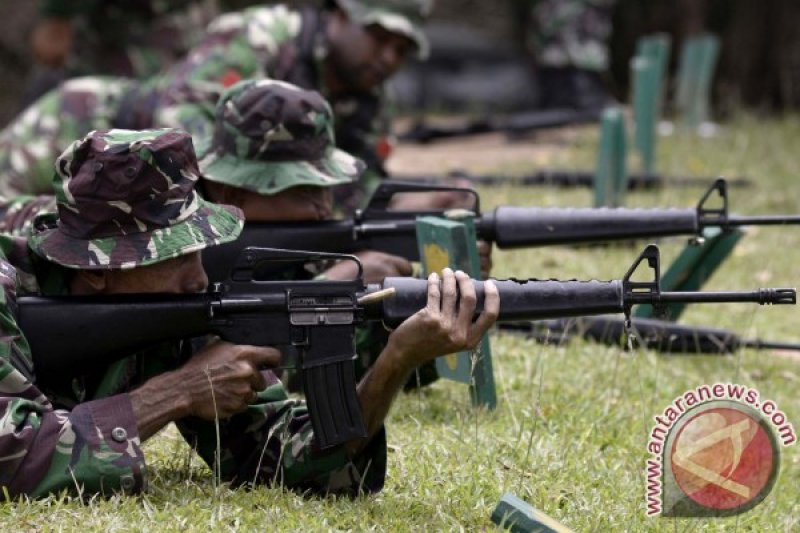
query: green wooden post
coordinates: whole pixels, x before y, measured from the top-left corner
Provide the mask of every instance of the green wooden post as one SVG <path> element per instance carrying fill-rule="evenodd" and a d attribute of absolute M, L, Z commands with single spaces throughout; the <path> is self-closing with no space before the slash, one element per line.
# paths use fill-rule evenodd
<path fill-rule="evenodd" d="M 509 530 L 513 533 L 571 533 L 571 530 L 548 515 L 536 509 L 523 500 L 510 493 L 505 493 L 493 511 L 491 517 L 492 522 L 505 529 Z"/>
<path fill-rule="evenodd" d="M 703 242 L 699 244 L 689 243 L 661 277 L 661 289 L 667 291 L 695 291 L 700 290 L 705 282 L 731 253 L 743 235 L 743 231 L 735 230 L 725 232 L 717 228 L 707 228 L 703 233 Z M 671 304 L 667 306 L 669 320 L 677 320 L 685 309 L 687 304 Z M 636 317 L 645 318 L 653 318 L 655 313 L 651 305 L 640 305 L 634 313 Z"/>
<path fill-rule="evenodd" d="M 656 109 L 656 121 L 660 120 L 664 110 L 664 95 L 668 69 L 671 46 L 671 38 L 669 34 L 663 33 L 657 33 L 642 38 L 637 41 L 636 56 L 646 58 L 654 64 L 657 78 L 656 84 L 658 91 Z"/>
<path fill-rule="evenodd" d="M 676 100 L 676 106 L 682 123 L 686 126 L 695 130 L 705 123 L 710 122 L 710 100 L 713 77 L 719 54 L 719 39 L 711 34 L 704 34 L 689 39 L 683 44 L 678 72 Z"/>
<path fill-rule="evenodd" d="M 718 61 L 720 45 L 717 37 L 711 34 L 704 34 L 701 38 L 701 49 L 700 68 L 697 81 L 698 85 L 697 92 L 698 96 L 696 104 L 697 108 L 696 113 L 699 121 L 698 126 L 711 121 L 711 95 L 713 78 L 716 67 Z"/>
<path fill-rule="evenodd" d="M 631 60 L 631 77 L 633 81 L 633 91 L 634 131 L 633 144 L 638 157 L 638 169 L 644 174 L 654 174 L 658 97 L 658 82 L 657 65 L 646 57 L 636 57 Z"/>
<path fill-rule="evenodd" d="M 594 185 L 594 207 L 618 207 L 622 205 L 627 187 L 626 158 L 626 137 L 624 119 L 621 109 L 617 107 L 611 107 L 604 110 L 601 119 L 601 136 Z"/>
<path fill-rule="evenodd" d="M 418 217 L 416 227 L 417 239 L 423 271 L 426 276 L 431 272 L 440 272 L 446 267 L 456 270 L 461 270 L 475 278 L 480 278 L 480 263 L 476 243 L 476 234 L 473 215 L 465 214 L 456 220 L 430 216 Z M 489 338 L 485 335 L 476 351 L 470 352 L 462 352 L 441 357 L 436 360 L 436 368 L 440 377 L 469 384 L 472 403 L 494 409 L 497 402 Z"/>
<path fill-rule="evenodd" d="M 675 104 L 676 110 L 679 116 L 679 120 L 685 125 L 689 125 L 690 121 L 689 115 L 691 108 L 691 102 L 697 97 L 695 95 L 697 84 L 696 78 L 699 71 L 700 54 L 699 49 L 700 44 L 696 37 L 692 37 L 687 39 L 682 45 L 680 55 L 676 83 Z"/>

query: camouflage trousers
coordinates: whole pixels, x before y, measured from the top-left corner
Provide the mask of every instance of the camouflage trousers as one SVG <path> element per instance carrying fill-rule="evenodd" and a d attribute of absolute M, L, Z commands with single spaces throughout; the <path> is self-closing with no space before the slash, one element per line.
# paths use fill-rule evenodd
<path fill-rule="evenodd" d="M 0 134 L 0 195 L 10 200 L 22 195 L 51 194 L 55 159 L 75 140 L 93 130 L 114 127 L 120 100 L 136 82 L 124 78 L 86 77 L 67 81 L 56 90 L 47 93 L 13 120 Z"/>
<path fill-rule="evenodd" d="M 532 24 L 529 33 L 529 43 L 534 53 L 538 65 L 548 67 L 571 67 L 594 71 L 607 71 L 609 64 L 608 41 L 612 28 L 611 14 L 616 0 L 532 0 L 531 16 Z"/>

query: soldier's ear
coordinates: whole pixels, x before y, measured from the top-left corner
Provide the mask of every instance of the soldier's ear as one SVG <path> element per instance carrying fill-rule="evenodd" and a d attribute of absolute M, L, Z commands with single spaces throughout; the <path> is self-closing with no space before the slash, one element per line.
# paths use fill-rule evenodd
<path fill-rule="evenodd" d="M 72 280 L 71 292 L 76 295 L 83 294 L 99 294 L 105 292 L 109 284 L 109 279 L 110 271 L 78 270 L 75 274 Z"/>

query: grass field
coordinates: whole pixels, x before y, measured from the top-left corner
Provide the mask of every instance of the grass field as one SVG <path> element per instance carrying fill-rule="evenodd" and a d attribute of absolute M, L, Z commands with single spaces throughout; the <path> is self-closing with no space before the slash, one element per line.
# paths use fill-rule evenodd
<path fill-rule="evenodd" d="M 705 383 L 734 382 L 758 388 L 762 396 L 775 400 L 791 421 L 800 428 L 800 361 L 767 352 L 743 351 L 733 356 L 666 357 L 644 351 L 627 352 L 577 341 L 563 347 L 544 347 L 518 336 L 494 333 L 492 338 L 499 405 L 493 413 L 470 408 L 465 386 L 442 382 L 399 398 L 387 425 L 390 445 L 387 484 L 382 494 L 355 500 L 305 497 L 281 489 L 233 490 L 218 484 L 171 427 L 146 445 L 151 475 L 151 492 L 139 498 L 94 499 L 87 505 L 64 496 L 0 506 L 0 531 L 85 531 L 368 530 L 391 531 L 430 530 L 491 530 L 490 513 L 503 493 L 510 491 L 577 531 L 795 531 L 800 529 L 800 456 L 797 447 L 784 448 L 778 483 L 765 501 L 747 514 L 724 519 L 680 519 L 646 518 L 644 502 L 646 442 L 656 416 L 681 392 Z M 714 140 L 675 136 L 660 140 L 658 169 L 669 174 L 750 176 L 756 187 L 731 190 L 732 211 L 741 214 L 800 212 L 800 122 L 796 117 L 766 123 L 745 116 L 728 124 Z M 800 276 L 800 228 L 762 228 L 748 231 L 733 255 L 707 285 L 707 289 L 751 289 L 758 286 L 795 286 Z M 555 248 L 494 254 L 496 277 L 621 278 L 640 247 L 621 246 L 589 249 Z M 735 305 L 692 307 L 683 322 L 734 329 L 745 336 L 800 342 L 796 308 Z M 506 188 L 481 190 L 485 208 L 508 203 L 523 205 L 591 205 L 590 191 Z M 693 206 L 703 191 L 700 187 L 636 193 L 628 198 L 628 206 Z M 589 129 L 551 158 L 554 165 L 591 168 L 597 139 Z M 686 240 L 672 239 L 660 242 L 665 265 L 677 255 Z M 527 170 L 505 162 L 495 170 L 510 173 Z"/>

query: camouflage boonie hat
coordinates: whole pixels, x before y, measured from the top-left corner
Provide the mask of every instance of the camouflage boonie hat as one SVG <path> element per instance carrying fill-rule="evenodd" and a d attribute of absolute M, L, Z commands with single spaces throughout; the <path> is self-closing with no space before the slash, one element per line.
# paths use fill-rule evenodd
<path fill-rule="evenodd" d="M 180 130 L 171 129 L 134 131 L 113 129 L 93 131 L 67 148 L 57 160 L 54 184 L 58 213 L 38 217 L 28 246 L 37 254 L 64 267 L 80 269 L 125 269 L 152 264 L 235 239 L 241 231 L 243 220 L 240 209 L 204 202 L 194 190 L 198 177 L 197 162 L 190 135 Z"/>
<path fill-rule="evenodd" d="M 199 164 L 203 178 L 266 195 L 275 194 L 291 187 L 306 185 L 325 187 L 353 182 L 364 171 L 364 164 L 356 158 L 336 148 L 333 129 L 333 115 L 330 107 L 319 93 L 301 89 L 285 82 L 270 80 L 245 80 L 234 85 L 223 93 L 217 105 L 214 132 L 209 145 L 200 151 L 202 155 Z"/>
<path fill-rule="evenodd" d="M 364 26 L 376 24 L 391 32 L 408 37 L 416 44 L 419 58 L 424 59 L 428 57 L 430 48 L 429 42 L 422 28 L 433 7 L 433 0 L 335 0 L 338 6 L 343 9 L 352 20 Z"/>

